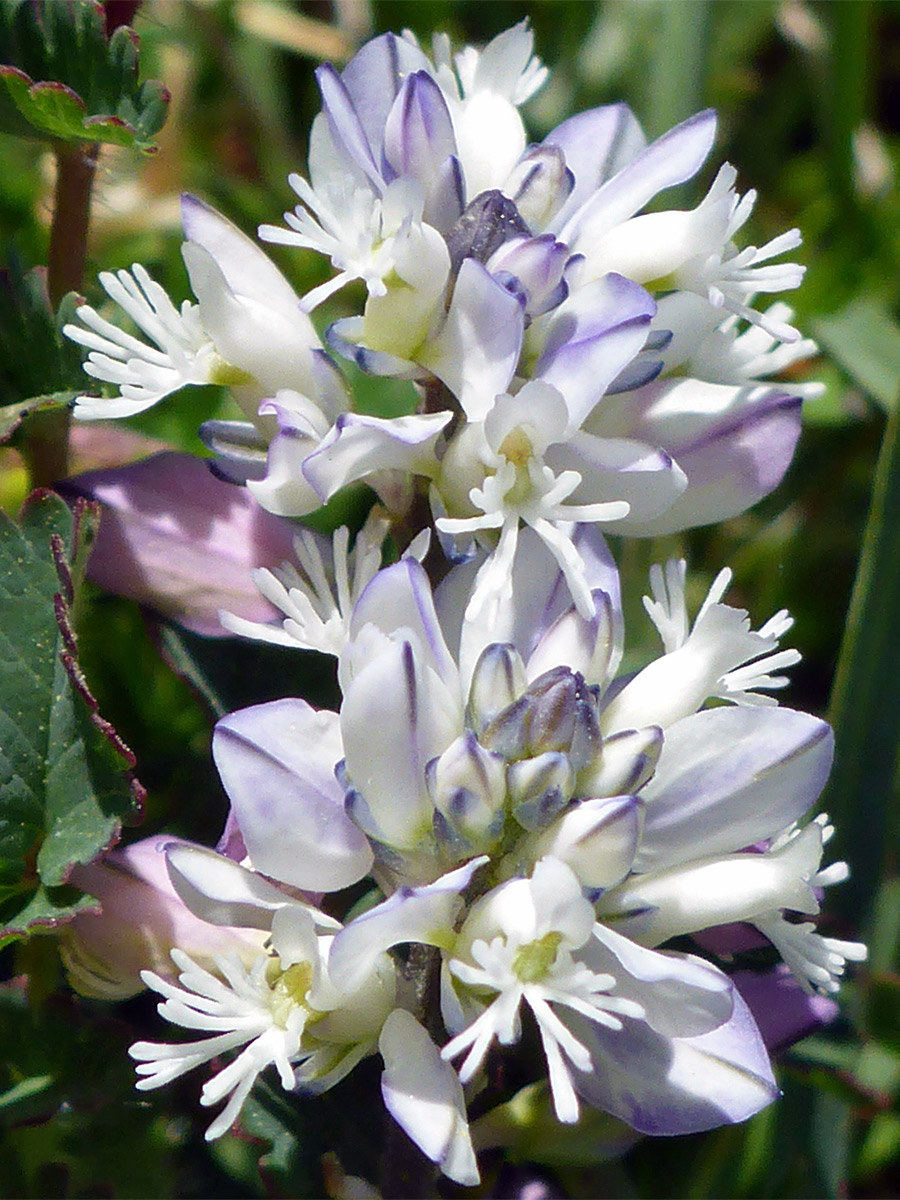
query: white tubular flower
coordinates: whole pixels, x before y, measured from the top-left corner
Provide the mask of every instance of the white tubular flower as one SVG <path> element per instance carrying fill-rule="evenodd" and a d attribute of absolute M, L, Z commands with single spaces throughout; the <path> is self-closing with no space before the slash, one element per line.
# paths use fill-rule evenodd
<path fill-rule="evenodd" d="M 316 357 L 321 349 L 316 333 L 287 280 L 250 239 L 224 217 L 193 196 L 182 197 L 182 219 L 186 240 L 181 250 L 198 304 L 185 302 L 179 310 L 143 267 L 136 263 L 130 272 L 102 273 L 99 280 L 106 291 L 153 345 L 118 329 L 86 305 L 76 311 L 82 325 L 65 325 L 63 334 L 90 351 L 84 368 L 89 375 L 119 387 L 119 398 L 79 397 L 74 415 L 86 419 L 129 416 L 146 409 L 187 384 L 222 384 L 235 388 L 235 398 L 250 419 L 256 420 L 260 402 L 281 389 L 297 389 L 315 411 L 322 398 L 322 371 Z"/>
<path fill-rule="evenodd" d="M 228 1097 L 227 1104 L 205 1133 L 207 1141 L 216 1139 L 232 1126 L 261 1071 L 274 1064 L 283 1088 L 322 1091 L 339 1081 L 367 1054 L 375 1051 L 379 1032 L 394 1003 L 394 974 L 386 960 L 375 957 L 368 971 L 360 974 L 356 987 L 342 993 L 329 980 L 325 963 L 333 937 L 317 935 L 311 909 L 285 899 L 285 904 L 271 914 L 271 953 L 259 955 L 249 971 L 236 957 L 218 956 L 215 961 L 218 976 L 200 967 L 184 952 L 174 949 L 171 956 L 180 970 L 179 987 L 148 971 L 143 974 L 146 985 L 164 997 L 157 1011 L 174 1024 L 209 1035 L 197 1041 L 177 1044 L 138 1042 L 129 1049 L 130 1056 L 137 1061 L 138 1090 L 154 1089 L 227 1052 L 243 1047 L 238 1055 L 204 1085 L 200 1104 L 209 1107 Z"/>
<path fill-rule="evenodd" d="M 104 289 L 154 345 L 150 345 L 117 328 L 86 304 L 75 310 L 85 328 L 70 323 L 62 330 L 68 338 L 91 351 L 83 367 L 91 377 L 119 386 L 119 400 L 84 396 L 77 398 L 75 414 L 81 420 L 130 416 L 143 411 L 184 385 L 242 381 L 242 376 L 219 357 L 211 339 L 203 328 L 198 306 L 185 301 L 179 310 L 139 263 L 131 271 L 103 272 L 98 278 Z"/>
<path fill-rule="evenodd" d="M 757 294 L 779 292 L 800 286 L 805 268 L 793 263 L 771 263 L 772 259 L 801 245 L 799 230 L 790 230 L 758 248 L 751 246 L 739 251 L 732 240 L 751 215 L 757 194 L 752 191 L 740 197 L 735 190 L 736 170 L 729 164 L 723 164 L 703 201 L 693 210 L 644 214 L 610 225 L 608 212 L 601 206 L 593 216 L 589 212 L 574 231 L 569 245 L 586 257 L 581 278 L 586 282 L 614 270 L 654 290 L 684 290 L 703 298 L 712 309 L 731 313 L 761 327 L 775 339 L 792 342 L 800 339 L 799 333 L 775 312 L 761 313 L 749 307 Z"/>
<path fill-rule="evenodd" d="M 712 383 L 754 385 L 817 355 L 819 348 L 815 340 L 804 338 L 798 341 L 782 342 L 768 330 L 771 324 L 788 325 L 793 316 L 793 310 L 785 303 L 777 302 L 764 311 L 764 321 L 749 324 L 739 332 L 740 319 L 736 316 L 731 316 L 706 337 L 689 358 L 689 372 L 698 378 Z M 816 399 L 824 393 L 824 385 L 817 382 L 792 382 L 783 389 L 804 399 Z"/>
<path fill-rule="evenodd" d="M 867 947 L 861 943 L 826 937 L 818 933 L 813 921 L 795 922 L 787 920 L 780 911 L 754 917 L 752 924 L 771 942 L 803 989 L 809 993 L 820 992 L 824 994 L 837 993 L 848 962 L 864 962 L 867 957 Z"/>
<path fill-rule="evenodd" d="M 207 1141 L 221 1136 L 233 1124 L 258 1075 L 270 1064 L 275 1065 L 284 1089 L 294 1088 L 293 1062 L 300 1054 L 304 1030 L 317 1011 L 313 1002 L 322 972 L 322 958 L 312 919 L 297 907 L 280 911 L 273 923 L 273 945 L 278 945 L 277 956 L 260 955 L 249 972 L 237 958 L 216 957 L 220 978 L 197 966 L 189 956 L 175 948 L 171 956 L 181 971 L 178 988 L 152 972 L 143 972 L 146 985 L 164 997 L 158 1012 L 174 1024 L 211 1034 L 195 1042 L 176 1044 L 137 1042 L 129 1052 L 138 1063 L 139 1091 L 158 1088 L 225 1052 L 243 1047 L 241 1053 L 204 1086 L 200 1103 L 208 1107 L 229 1096 L 226 1106 L 206 1132 Z"/>
<path fill-rule="evenodd" d="M 773 706 L 777 700 L 756 689 L 776 689 L 786 686 L 787 677 L 773 673 L 797 663 L 801 656 L 796 650 L 777 651 L 778 643 L 794 622 L 785 610 L 776 614 L 757 631 L 751 630 L 747 612 L 720 603 L 732 575 L 727 567 L 717 575 L 691 629 L 688 622 L 684 591 L 686 565 L 684 560 L 669 560 L 664 571 L 659 565 L 651 569 L 652 599 L 645 597 L 645 606 L 660 634 L 666 653 L 646 667 L 614 698 L 601 717 L 601 728 L 607 733 L 654 724 L 665 727 L 699 709 L 711 697 L 742 705 Z"/>
<path fill-rule="evenodd" d="M 232 632 L 257 640 L 339 656 L 349 640 L 349 625 L 354 607 L 364 589 L 381 567 L 382 547 L 390 522 L 376 506 L 357 535 L 353 548 L 349 549 L 349 529 L 345 526 L 338 527 L 333 536 L 330 555 L 322 537 L 309 530 L 300 530 L 295 537 L 294 546 L 298 567 L 288 561 L 276 570 L 258 569 L 251 573 L 260 593 L 286 615 L 280 627 L 247 620 L 226 612 L 221 613 L 222 625 Z M 410 547 L 413 554 L 423 554 L 427 544 L 427 534 Z"/>
<path fill-rule="evenodd" d="M 826 937 L 819 934 L 813 922 L 793 922 L 786 919 L 782 911 L 774 911 L 753 917 L 752 924 L 769 939 L 806 992 L 837 993 L 848 961 L 863 962 L 868 957 L 865 944 Z M 816 888 L 824 888 L 843 881 L 850 875 L 847 862 L 837 861 L 818 871 L 811 881 Z M 831 840 L 835 830 L 826 814 L 821 814 L 811 823 L 819 827 L 823 846 Z M 793 824 L 773 841 L 772 849 L 780 849 L 801 836 L 802 831 Z"/>
<path fill-rule="evenodd" d="M 574 874 L 562 863 L 548 857 L 539 861 L 530 880 L 517 879 L 501 886 L 473 906 L 448 961 L 449 972 L 467 989 L 466 999 L 482 1011 L 442 1049 L 442 1057 L 448 1061 L 468 1051 L 459 1072 L 464 1083 L 475 1075 L 494 1039 L 507 1046 L 519 1040 L 521 1033 L 520 1006 L 527 1003 L 537 1022 L 547 1062 L 556 1115 L 562 1122 L 577 1122 L 579 1106 L 570 1068 L 587 1073 L 592 1067 L 589 1050 L 570 1031 L 556 1009 L 568 1009 L 612 1030 L 622 1030 L 621 1016 L 643 1017 L 643 1008 L 634 1001 L 611 995 L 616 981 L 612 975 L 594 972 L 578 959 L 578 951 L 591 940 L 595 917 Z M 486 1005 L 471 998 L 493 992 L 496 997 Z"/>

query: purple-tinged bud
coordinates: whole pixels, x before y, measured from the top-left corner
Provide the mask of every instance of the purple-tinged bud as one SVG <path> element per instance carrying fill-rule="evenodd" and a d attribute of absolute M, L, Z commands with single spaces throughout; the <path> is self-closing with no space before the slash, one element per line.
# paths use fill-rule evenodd
<path fill-rule="evenodd" d="M 487 268 L 495 278 L 515 294 L 523 296 L 527 318 L 533 319 L 562 303 L 568 293 L 568 286 L 562 276 L 570 256 L 568 248 L 549 234 L 540 237 L 512 239 L 506 242 L 494 253 L 486 264 Z"/>
<path fill-rule="evenodd" d="M 458 220 L 447 234 L 446 240 L 451 260 L 452 275 L 456 277 L 464 259 L 473 258 L 483 264 L 509 239 L 521 236 L 530 236 L 530 230 L 519 214 L 514 202 L 495 189 L 482 193 L 470 202 Z"/>
<path fill-rule="evenodd" d="M 564 153 L 558 146 L 546 145 L 531 148 L 522 158 L 504 184 L 505 191 L 511 195 L 522 217 L 533 230 L 545 229 L 566 201 L 574 186 L 574 175 L 566 165 Z"/>
<path fill-rule="evenodd" d="M 575 780 L 575 774 L 565 754 L 557 752 L 546 752 L 535 757 L 512 763 L 507 770 L 507 787 L 512 813 L 519 825 L 529 831 L 545 828 L 568 802 L 572 796 Z"/>
<path fill-rule="evenodd" d="M 474 845 L 485 837 L 492 838 L 502 829 L 506 782 L 505 762 L 502 757 L 483 748 L 471 731 L 467 731 L 455 740 L 439 758 L 433 760 L 426 766 L 426 780 L 433 803 L 453 829 Z"/>
<path fill-rule="evenodd" d="M 567 754 L 575 772 L 579 771 L 592 762 L 601 744 L 597 714 L 596 695 L 580 674 L 562 666 L 546 672 L 531 684 L 525 695 L 530 703 L 529 743 L 532 754 L 537 754 L 550 750 L 556 750 Z"/>
<path fill-rule="evenodd" d="M 610 888 L 625 878 L 631 868 L 639 843 L 643 826 L 644 805 L 638 797 L 622 796 L 613 798 L 587 800 L 565 813 L 533 843 L 531 849 L 535 858 L 550 855 L 566 863 L 574 872 L 583 886 L 591 888 Z"/>
<path fill-rule="evenodd" d="M 578 785 L 579 793 L 589 797 L 604 797 L 636 792 L 652 777 L 663 746 L 663 732 L 658 726 L 652 726 L 639 730 L 624 730 L 604 739 L 599 753 L 579 776 Z"/>
<path fill-rule="evenodd" d="M 466 725 L 479 735 L 507 708 L 524 692 L 527 682 L 524 665 L 520 656 L 512 645 L 493 643 L 483 650 L 475 666 L 470 687 L 466 711 Z"/>

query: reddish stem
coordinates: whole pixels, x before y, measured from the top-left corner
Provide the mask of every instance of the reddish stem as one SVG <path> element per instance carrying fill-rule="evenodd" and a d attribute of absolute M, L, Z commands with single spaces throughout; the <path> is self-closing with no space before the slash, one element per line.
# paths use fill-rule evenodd
<path fill-rule="evenodd" d="M 87 249 L 91 194 L 97 164 L 98 144 L 59 148 L 56 152 L 57 176 L 48 260 L 47 285 L 51 307 L 55 311 L 66 294 L 81 288 Z M 68 409 L 34 413 L 28 418 L 22 450 L 29 467 L 32 487 L 51 486 L 68 473 L 68 441 L 71 415 Z"/>

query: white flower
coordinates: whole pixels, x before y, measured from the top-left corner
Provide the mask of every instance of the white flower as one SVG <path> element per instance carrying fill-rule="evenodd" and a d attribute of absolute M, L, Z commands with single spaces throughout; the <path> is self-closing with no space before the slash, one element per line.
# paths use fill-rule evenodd
<path fill-rule="evenodd" d="M 187 384 L 206 384 L 228 376 L 229 366 L 217 354 L 212 340 L 203 328 L 198 306 L 185 301 L 178 311 L 167 295 L 140 264 L 133 265 L 132 272 L 100 273 L 99 280 L 105 291 L 155 345 L 150 345 L 117 328 L 86 304 L 75 310 L 85 329 L 71 323 L 63 327 L 64 335 L 90 351 L 83 368 L 91 377 L 120 386 L 120 400 L 81 396 L 76 403 L 76 416 L 82 419 L 125 417 L 141 412 Z"/>
<path fill-rule="evenodd" d="M 818 933 L 813 922 L 795 922 L 787 920 L 783 912 L 776 909 L 753 917 L 752 924 L 769 939 L 802 987 L 808 992 L 836 993 L 847 962 L 864 962 L 867 957 L 867 947 L 861 943 L 826 937 Z M 811 881 L 816 888 L 824 888 L 843 881 L 850 875 L 847 862 L 838 861 L 816 872 Z M 792 825 L 773 841 L 772 849 L 780 849 L 801 836 L 802 830 Z M 820 827 L 822 846 L 832 839 L 834 829 L 826 814 L 821 814 L 811 823 Z"/>
<path fill-rule="evenodd" d="M 209 1035 L 196 1041 L 176 1044 L 137 1042 L 128 1051 L 137 1062 L 138 1090 L 158 1088 L 220 1055 L 242 1047 L 239 1054 L 203 1086 L 200 1103 L 207 1107 L 229 1097 L 225 1107 L 206 1132 L 207 1141 L 221 1136 L 232 1125 L 258 1076 L 270 1064 L 275 1066 L 283 1088 L 322 1091 L 339 1081 L 367 1054 L 375 1051 L 379 1032 L 395 1001 L 394 969 L 383 955 L 372 954 L 351 989 L 336 989 L 325 966 L 334 936 L 317 933 L 317 925 L 339 923 L 292 899 L 239 865 L 208 852 L 178 850 L 169 857 L 173 883 L 191 910 L 215 924 L 230 922 L 271 927 L 270 953 L 261 953 L 248 970 L 236 956 L 215 956 L 217 975 L 200 967 L 177 947 L 170 953 L 180 971 L 178 987 L 150 971 L 143 972 L 144 983 L 164 997 L 157 1011 L 174 1024 Z"/>
<path fill-rule="evenodd" d="M 568 1064 L 584 1073 L 592 1069 L 590 1052 L 570 1031 L 555 1009 L 570 1009 L 613 1030 L 622 1030 L 620 1016 L 643 1017 L 643 1009 L 635 1002 L 610 995 L 616 982 L 612 975 L 594 973 L 576 955 L 593 934 L 594 914 L 571 870 L 563 864 L 548 858 L 537 863 L 531 880 L 516 879 L 500 887 L 472 907 L 447 966 L 453 977 L 477 994 L 496 993 L 475 1019 L 443 1048 L 441 1056 L 449 1061 L 468 1050 L 459 1072 L 464 1083 L 479 1069 L 493 1040 L 509 1046 L 521 1037 L 520 1005 L 524 1002 L 531 1009 L 539 1030 L 547 1062 L 557 1118 L 570 1123 L 578 1120 L 579 1106 Z"/>
<path fill-rule="evenodd" d="M 256 569 L 251 575 L 260 593 L 286 615 L 280 627 L 247 620 L 226 612 L 221 613 L 222 626 L 234 633 L 275 644 L 316 650 L 323 654 L 339 655 L 349 640 L 348 628 L 353 609 L 363 590 L 381 567 L 382 544 L 390 523 L 379 509 L 375 508 L 357 535 L 353 549 L 349 549 L 349 529 L 344 525 L 333 534 L 331 555 L 321 547 L 322 537 L 308 530 L 300 530 L 293 541 L 299 569 L 288 561 L 276 570 Z M 414 554 L 424 553 L 423 543 L 427 547 L 427 530 L 412 548 Z"/>
<path fill-rule="evenodd" d="M 569 468 L 556 473 L 543 459 L 549 447 L 565 442 L 570 435 L 569 414 L 563 398 L 554 387 L 534 379 L 515 395 L 498 395 L 484 422 L 481 460 L 488 471 L 480 487 L 473 487 L 468 494 L 471 505 L 483 515 L 465 518 L 440 518 L 436 524 L 441 531 L 455 535 L 491 529 L 499 530 L 498 545 L 484 567 L 472 597 L 469 620 L 490 619 L 489 605 L 508 598 L 520 522 L 530 525 L 550 550 L 565 575 L 580 613 L 589 618 L 594 608 L 584 576 L 583 563 L 567 534 L 559 528 L 557 522 L 612 522 L 627 515 L 631 507 L 624 499 L 578 505 L 565 503 L 582 483 L 582 473 Z"/>
<path fill-rule="evenodd" d="M 645 597 L 644 604 L 660 634 L 666 653 L 647 667 L 622 689 L 602 714 L 601 727 L 607 732 L 655 724 L 664 727 L 696 710 L 710 697 L 745 705 L 774 705 L 777 700 L 756 689 L 777 689 L 786 685 L 787 678 L 773 673 L 800 661 L 797 650 L 777 651 L 779 641 L 794 623 L 785 610 L 776 614 L 757 631 L 751 631 L 748 613 L 720 602 L 732 576 L 726 567 L 715 579 L 693 625 L 689 630 L 684 588 L 686 565 L 684 560 L 669 560 L 664 570 L 657 565 L 651 569 L 652 600 Z"/>
<path fill-rule="evenodd" d="M 302 392 L 307 406 L 321 400 L 322 371 L 316 357 L 321 348 L 315 331 L 288 282 L 255 244 L 226 218 L 192 196 L 182 197 L 182 220 L 187 239 L 181 251 L 198 304 L 184 303 L 179 310 L 139 263 L 130 272 L 102 273 L 99 280 L 108 294 L 148 338 L 152 345 L 118 329 L 86 304 L 76 311 L 82 325 L 66 324 L 63 334 L 90 351 L 84 367 L 88 374 L 119 387 L 119 398 L 79 397 L 75 416 L 90 419 L 138 414 L 187 384 L 221 383 L 233 387 L 235 398 L 251 420 L 256 420 L 260 401 L 284 388 Z"/>
<path fill-rule="evenodd" d="M 284 1089 L 294 1088 L 294 1063 L 300 1054 L 304 1030 L 315 1010 L 314 1000 L 323 965 L 312 920 L 298 906 L 279 913 L 272 943 L 281 948 L 277 958 L 261 954 L 248 972 L 237 957 L 215 957 L 220 978 L 198 966 L 186 953 L 174 948 L 171 957 L 180 970 L 179 988 L 150 971 L 142 973 L 146 985 L 164 997 L 158 1012 L 174 1024 L 209 1034 L 198 1041 L 176 1044 L 137 1042 L 129 1051 L 138 1064 L 138 1090 L 156 1089 L 225 1052 L 244 1047 L 238 1056 L 204 1085 L 200 1103 L 209 1107 L 230 1095 L 227 1105 L 206 1132 L 207 1141 L 219 1137 L 233 1124 L 258 1075 L 270 1064 L 275 1065 Z"/>

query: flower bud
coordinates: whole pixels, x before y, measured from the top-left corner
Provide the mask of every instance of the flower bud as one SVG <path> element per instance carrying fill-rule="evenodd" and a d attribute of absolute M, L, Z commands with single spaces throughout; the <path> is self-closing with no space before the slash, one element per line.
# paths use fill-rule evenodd
<path fill-rule="evenodd" d="M 608 889 L 623 880 L 631 868 L 639 842 L 643 825 L 644 804 L 637 796 L 622 796 L 608 799 L 587 800 L 568 811 L 536 839 L 531 848 L 535 858 L 550 855 L 566 863 L 574 872 L 584 887 Z"/>
<path fill-rule="evenodd" d="M 575 774 L 566 755 L 558 752 L 548 752 L 538 756 L 511 764 L 507 771 L 507 787 L 513 814 L 517 822 L 528 831 L 544 828 L 571 798 L 575 780 Z"/>
<path fill-rule="evenodd" d="M 426 768 L 426 778 L 430 794 L 436 809 L 442 814 L 452 829 L 473 843 L 501 832 L 504 814 L 503 809 L 506 792 L 505 765 L 503 758 L 481 747 L 471 731 L 466 731 L 438 758 L 431 761 Z"/>
<path fill-rule="evenodd" d="M 512 645 L 495 643 L 488 646 L 482 651 L 474 670 L 470 687 L 466 712 L 466 723 L 479 737 L 487 726 L 525 690 L 527 681 L 521 657 Z"/>
<path fill-rule="evenodd" d="M 651 726 L 645 729 L 622 731 L 604 739 L 599 752 L 579 776 L 579 794 L 592 797 L 600 797 L 637 792 L 653 774 L 663 746 L 663 733 L 657 726 Z"/>
<path fill-rule="evenodd" d="M 522 217 L 532 229 L 542 229 L 546 227 L 568 198 L 574 185 L 574 175 L 566 165 L 564 153 L 558 146 L 544 145 L 532 148 L 523 156 L 505 183 L 504 188 L 512 197 Z"/>

